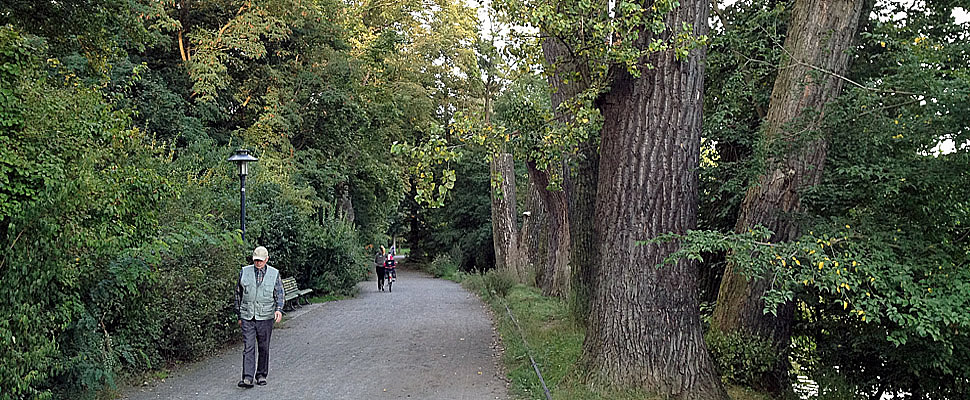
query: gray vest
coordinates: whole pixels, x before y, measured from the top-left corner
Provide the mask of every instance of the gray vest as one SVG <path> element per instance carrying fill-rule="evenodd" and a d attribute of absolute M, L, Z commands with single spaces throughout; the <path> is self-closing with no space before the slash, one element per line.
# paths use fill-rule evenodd
<path fill-rule="evenodd" d="M 242 274 L 240 281 L 243 291 L 240 306 L 240 317 L 244 320 L 250 320 L 254 318 L 257 320 L 267 320 L 275 318 L 276 304 L 274 297 L 275 284 L 278 277 L 278 270 L 268 265 L 265 266 L 266 270 L 262 283 L 257 286 L 255 276 L 255 268 L 252 264 L 242 269 Z"/>

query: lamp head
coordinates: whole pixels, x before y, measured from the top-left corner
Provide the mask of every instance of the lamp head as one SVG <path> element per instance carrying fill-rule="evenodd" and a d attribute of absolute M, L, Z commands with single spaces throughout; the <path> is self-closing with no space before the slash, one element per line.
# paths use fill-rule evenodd
<path fill-rule="evenodd" d="M 237 163 L 239 167 L 239 175 L 244 176 L 248 174 L 248 163 L 258 161 L 258 159 L 250 155 L 248 149 L 239 149 L 227 160 L 229 161 Z"/>

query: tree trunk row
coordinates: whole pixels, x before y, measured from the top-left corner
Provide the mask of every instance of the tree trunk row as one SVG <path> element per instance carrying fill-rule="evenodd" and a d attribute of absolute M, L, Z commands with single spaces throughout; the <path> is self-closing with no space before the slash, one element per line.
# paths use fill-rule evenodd
<path fill-rule="evenodd" d="M 571 276 L 569 263 L 570 247 L 570 239 L 568 205 L 565 190 L 549 190 L 550 172 L 538 170 L 534 162 L 528 162 L 529 173 L 534 180 L 539 196 L 546 210 L 546 257 L 540 265 L 540 274 L 537 280 L 543 294 L 549 296 L 564 297 L 568 295 Z"/>
<path fill-rule="evenodd" d="M 572 310 L 587 326 L 582 363 L 591 382 L 639 388 L 665 397 L 681 399 L 727 399 L 704 342 L 699 317 L 695 263 L 685 260 L 657 267 L 665 258 L 679 247 L 677 243 L 643 243 L 665 233 L 683 234 L 696 227 L 704 49 L 693 49 L 686 60 L 676 60 L 672 52 L 653 53 L 643 62 L 654 66 L 635 78 L 623 68 L 614 68 L 609 90 L 596 103 L 605 119 L 598 152 L 595 139 L 584 145 L 571 173 L 564 173 L 566 192 L 548 191 L 549 173 L 529 164 L 530 180 L 544 210 L 546 254 L 543 261 L 534 243 L 520 249 L 516 240 L 514 203 L 504 204 L 493 196 L 493 224 L 496 240 L 510 245 L 496 245 L 497 266 L 522 273 L 521 253 L 538 265 L 539 285 L 547 295 L 569 296 Z M 798 0 L 785 46 L 788 56 L 775 83 L 765 125 L 767 144 L 781 148 L 766 162 L 767 168 L 747 193 L 735 228 L 740 232 L 761 224 L 776 232 L 771 241 L 793 240 L 799 233 L 793 215 L 799 211 L 799 192 L 820 181 L 828 144 L 818 132 L 826 104 L 840 94 L 850 46 L 863 8 L 863 0 Z M 786 304 L 775 318 L 764 314 L 761 297 L 768 288 L 767 279 L 748 281 L 729 265 L 720 289 L 714 328 L 764 338 L 774 344 L 786 364 L 791 325 L 792 306 Z M 557 106 L 588 87 L 588 77 L 560 39 L 550 36 L 541 45 L 551 73 L 552 103 L 557 121 L 569 120 Z M 684 23 L 694 27 L 696 36 L 707 32 L 707 2 L 686 2 L 667 16 L 666 40 Z M 502 177 L 502 184 L 514 183 L 510 157 L 493 160 L 492 173 Z M 765 381 L 776 392 L 786 385 L 787 365 L 780 362 Z M 640 35 L 641 45 L 654 38 L 646 28 Z M 529 238 L 540 236 L 531 230 Z"/>
<path fill-rule="evenodd" d="M 526 283 L 527 278 L 524 263 L 523 255 L 519 248 L 516 199 L 516 188 L 513 157 L 511 153 L 501 152 L 492 156 L 490 163 L 490 171 L 492 176 L 491 205 L 493 241 L 497 270 L 506 272 L 512 276 L 520 283 Z"/>

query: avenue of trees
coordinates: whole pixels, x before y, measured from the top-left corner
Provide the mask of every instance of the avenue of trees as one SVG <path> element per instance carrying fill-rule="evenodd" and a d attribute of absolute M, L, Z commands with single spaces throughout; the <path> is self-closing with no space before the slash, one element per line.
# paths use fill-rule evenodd
<path fill-rule="evenodd" d="M 726 399 L 725 382 L 750 387 L 777 397 L 959 399 L 970 396 L 970 29 L 958 0 L 806 0 L 672 1 L 497 0 L 480 6 L 463 1 L 201 0 L 9 0 L 0 5 L 0 260 L 6 306 L 0 318 L 0 398 L 93 398 L 125 377 L 209 355 L 237 337 L 230 293 L 240 266 L 254 244 L 268 246 L 272 265 L 320 293 L 351 294 L 367 271 L 370 252 L 397 239 L 414 261 L 496 274 L 562 299 L 587 334 L 579 367 L 588 384 L 634 389 L 676 399 Z M 236 148 L 249 148 L 259 159 L 248 175 L 246 243 L 239 238 L 239 179 L 226 159 Z M 805 394 L 794 383 L 800 374 L 817 382 L 819 391 Z"/>

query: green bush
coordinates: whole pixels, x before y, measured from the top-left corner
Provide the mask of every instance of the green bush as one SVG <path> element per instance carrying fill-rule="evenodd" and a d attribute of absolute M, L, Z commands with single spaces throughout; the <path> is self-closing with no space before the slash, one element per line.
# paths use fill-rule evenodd
<path fill-rule="evenodd" d="M 711 330 L 705 335 L 705 339 L 717 369 L 722 378 L 728 382 L 746 386 L 756 386 L 766 374 L 770 373 L 778 357 L 771 344 L 752 336 L 745 336 L 738 334 L 727 334 L 713 330 Z"/>
<path fill-rule="evenodd" d="M 468 274 L 463 273 L 460 282 L 463 287 L 472 292 L 480 295 L 484 297 L 488 294 L 485 290 L 484 276 L 478 273 Z"/>
<path fill-rule="evenodd" d="M 428 272 L 437 278 L 449 278 L 454 276 L 457 274 L 459 266 L 457 262 L 455 262 L 449 254 L 442 254 L 435 257 L 428 268 Z"/>
<path fill-rule="evenodd" d="M 494 269 L 487 272 L 484 276 L 484 284 L 489 293 L 501 297 L 505 297 L 516 283 L 516 279 L 508 272 Z"/>
<path fill-rule="evenodd" d="M 304 286 L 312 287 L 319 294 L 330 294 L 353 295 L 357 284 L 366 277 L 368 264 L 352 223 L 339 217 L 331 216 L 326 218 L 307 235 L 308 258 L 297 276 Z"/>
<path fill-rule="evenodd" d="M 247 250 L 230 241 L 214 241 L 212 235 L 204 233 L 190 237 L 186 242 L 164 254 L 156 268 L 157 274 L 156 299 L 159 310 L 158 319 L 163 333 L 157 344 L 158 350 L 166 360 L 196 360 L 221 348 L 228 342 L 238 337 L 237 317 L 234 307 L 234 292 L 241 264 L 245 261 Z"/>

